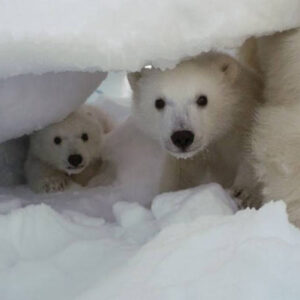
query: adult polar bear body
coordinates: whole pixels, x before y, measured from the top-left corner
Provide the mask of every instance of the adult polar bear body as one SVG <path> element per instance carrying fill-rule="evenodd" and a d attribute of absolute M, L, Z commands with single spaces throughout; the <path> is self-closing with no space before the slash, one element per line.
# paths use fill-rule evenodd
<path fill-rule="evenodd" d="M 244 193 L 243 197 L 247 198 L 249 189 L 255 185 L 251 168 L 245 158 L 246 145 L 251 128 L 255 109 L 261 99 L 261 82 L 254 72 L 244 67 L 228 55 L 217 53 L 206 53 L 198 57 L 181 63 L 175 69 L 163 71 L 155 69 L 144 69 L 140 72 L 129 74 L 128 78 L 133 90 L 133 114 L 137 124 L 152 137 L 157 140 L 168 153 L 164 172 L 161 184 L 161 191 L 168 191 L 186 188 L 209 182 L 217 182 L 226 188 L 234 188 L 235 192 Z"/>
<path fill-rule="evenodd" d="M 257 41 L 257 50 L 260 65 L 265 81 L 265 95 L 266 103 L 258 111 L 256 124 L 253 136 L 252 146 L 255 159 L 255 164 L 258 177 L 264 186 L 263 192 L 264 202 L 275 200 L 284 200 L 287 204 L 287 208 L 290 220 L 300 228 L 300 162 L 299 158 L 300 148 L 300 38 L 300 29 L 288 31 L 262 38 Z"/>
<path fill-rule="evenodd" d="M 90 180 L 98 174 L 100 169 L 103 165 L 103 159 L 102 154 L 104 135 L 110 131 L 113 126 L 111 121 L 106 114 L 96 107 L 85 104 L 62 121 L 51 125 L 43 129 L 32 134 L 30 138 L 30 143 L 28 157 L 25 166 L 26 177 L 29 185 L 35 192 L 52 192 L 63 191 L 73 182 L 77 183 L 83 186 L 88 184 Z"/>

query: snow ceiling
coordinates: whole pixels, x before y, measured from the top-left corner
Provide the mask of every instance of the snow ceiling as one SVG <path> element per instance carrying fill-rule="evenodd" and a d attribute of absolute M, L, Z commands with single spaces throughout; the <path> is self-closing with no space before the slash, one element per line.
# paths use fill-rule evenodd
<path fill-rule="evenodd" d="M 214 0 L 208 1 L 190 0 L 28 0 L 0 0 L 0 136 L 0 142 L 29 133 L 61 119 L 78 107 L 101 82 L 105 76 L 104 70 L 137 70 L 149 63 L 162 68 L 171 67 L 181 58 L 212 49 L 232 48 L 239 45 L 243 40 L 251 35 L 259 35 L 295 27 L 300 24 L 300 0 Z M 102 71 L 88 74 L 81 71 Z M 49 74 L 49 72 L 65 72 L 62 74 Z M 48 73 L 42 78 L 36 74 Z"/>
<path fill-rule="evenodd" d="M 0 76 L 4 77 L 19 74 L 55 71 L 136 70 L 149 63 L 162 67 L 185 56 L 195 55 L 202 51 L 206 51 L 210 49 L 236 46 L 245 38 L 251 35 L 261 35 L 274 31 L 282 30 L 298 26 L 300 22 L 300 0 L 233 0 L 229 1 L 219 0 L 151 0 L 26 0 L 0 0 Z"/>

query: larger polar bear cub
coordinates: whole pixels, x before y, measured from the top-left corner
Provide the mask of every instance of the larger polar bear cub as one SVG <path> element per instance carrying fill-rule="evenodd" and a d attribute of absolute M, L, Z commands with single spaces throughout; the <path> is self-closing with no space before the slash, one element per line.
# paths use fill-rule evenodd
<path fill-rule="evenodd" d="M 261 91 L 262 87 L 260 79 L 254 72 L 241 65 L 234 59 L 227 55 L 218 53 L 206 53 L 195 58 L 181 63 L 173 70 L 144 69 L 140 72 L 129 74 L 128 78 L 133 90 L 133 115 L 138 125 L 153 138 L 159 141 L 168 154 L 165 171 L 162 177 L 161 191 L 171 191 L 190 187 L 209 182 L 217 182 L 227 189 L 233 186 L 236 193 L 245 193 L 245 187 L 254 185 L 251 169 L 245 155 L 247 139 L 252 126 L 255 109 L 261 99 Z"/>
<path fill-rule="evenodd" d="M 98 173 L 103 164 L 102 154 L 102 150 L 104 135 L 112 129 L 112 124 L 109 118 L 98 108 L 85 104 L 62 121 L 58 123 L 54 124 L 32 134 L 30 138 L 30 144 L 28 156 L 25 166 L 26 177 L 29 185 L 34 192 L 53 192 L 62 191 L 73 182 L 77 183 L 84 186 Z"/>

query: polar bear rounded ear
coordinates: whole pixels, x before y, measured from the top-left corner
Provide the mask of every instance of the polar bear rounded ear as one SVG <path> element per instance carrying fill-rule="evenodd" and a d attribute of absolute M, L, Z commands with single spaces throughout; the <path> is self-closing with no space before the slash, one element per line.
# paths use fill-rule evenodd
<path fill-rule="evenodd" d="M 137 83 L 142 76 L 142 72 L 131 72 L 133 73 L 128 73 L 127 76 L 128 81 L 132 90 L 135 89 Z"/>
<path fill-rule="evenodd" d="M 240 69 L 239 64 L 237 61 L 228 55 L 220 55 L 217 59 L 217 65 L 219 69 L 230 82 L 234 83 L 238 77 Z"/>

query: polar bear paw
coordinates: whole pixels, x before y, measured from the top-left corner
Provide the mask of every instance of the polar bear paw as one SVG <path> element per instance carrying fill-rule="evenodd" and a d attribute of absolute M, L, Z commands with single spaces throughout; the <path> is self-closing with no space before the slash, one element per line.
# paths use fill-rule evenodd
<path fill-rule="evenodd" d="M 229 191 L 229 192 L 231 196 L 235 201 L 238 208 L 239 209 L 251 208 L 255 208 L 257 209 L 261 207 L 262 203 L 261 193 L 259 188 L 250 189 L 246 187 L 238 186 L 233 186 Z"/>
<path fill-rule="evenodd" d="M 236 203 L 238 207 L 238 209 L 243 209 L 249 207 L 251 207 L 251 194 L 249 190 L 245 188 L 235 186 L 230 189 L 229 192 L 232 198 L 234 198 Z"/>
<path fill-rule="evenodd" d="M 52 177 L 48 178 L 45 178 L 40 182 L 39 187 L 39 192 L 46 193 L 62 192 L 63 191 L 66 189 L 70 182 L 70 180 L 66 177 Z"/>

